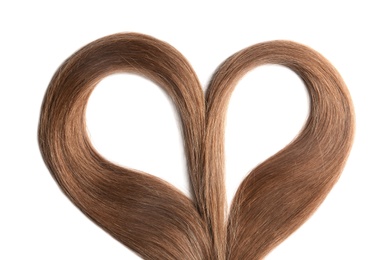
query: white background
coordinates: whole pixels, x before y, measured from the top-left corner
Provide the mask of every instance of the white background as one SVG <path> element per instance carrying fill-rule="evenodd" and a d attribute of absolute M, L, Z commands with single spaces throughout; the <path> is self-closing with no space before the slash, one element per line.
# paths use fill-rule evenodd
<path fill-rule="evenodd" d="M 0 7 L 0 259 L 138 259 L 135 255 L 87 219 L 61 192 L 45 167 L 37 145 L 37 128 L 41 102 L 47 86 L 54 72 L 63 61 L 76 50 L 93 40 L 117 32 L 138 32 L 148 34 L 171 44 L 189 60 L 205 88 L 213 72 L 221 62 L 236 51 L 255 43 L 275 39 L 290 39 L 310 46 L 328 58 L 339 71 L 349 87 L 356 109 L 357 130 L 354 146 L 348 163 L 341 178 L 324 203 L 309 221 L 268 256 L 268 260 L 303 259 L 361 259 L 390 260 L 390 181 L 389 150 L 390 144 L 389 101 L 390 19 L 388 2 L 369 1 L 268 1 L 87 1 L 2 1 Z M 117 75 L 105 79 L 93 93 L 88 108 L 88 126 L 93 143 L 102 154 L 116 163 L 145 171 L 168 180 L 184 192 L 188 193 L 188 181 L 184 171 L 185 165 L 179 127 L 173 107 L 163 92 L 147 80 L 130 75 Z M 250 72 L 239 84 L 233 95 L 229 109 L 226 133 L 227 181 L 229 200 L 242 179 L 252 168 L 288 143 L 301 128 L 307 115 L 308 103 L 305 89 L 298 77 L 287 69 L 277 66 L 266 66 Z"/>

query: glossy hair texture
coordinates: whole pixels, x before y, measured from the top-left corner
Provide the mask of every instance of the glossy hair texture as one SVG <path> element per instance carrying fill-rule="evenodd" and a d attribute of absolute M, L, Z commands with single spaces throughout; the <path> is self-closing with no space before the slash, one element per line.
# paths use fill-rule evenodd
<path fill-rule="evenodd" d="M 248 259 L 261 259 L 305 222 L 321 203 L 338 179 L 347 159 L 352 143 L 354 128 L 354 112 L 348 91 L 340 75 L 326 59 L 312 49 L 290 41 L 274 41 L 257 44 L 238 52 L 226 60 L 215 72 L 205 96 L 194 71 L 184 57 L 170 45 L 149 36 L 133 33 L 123 33 L 105 37 L 92 42 L 75 53 L 62 64 L 51 80 L 42 105 L 38 134 L 39 144 L 43 158 L 52 175 L 66 195 L 92 220 L 119 241 L 146 259 L 195 259 L 199 260 Z M 92 146 L 86 130 L 85 113 L 88 99 L 95 86 L 105 77 L 116 72 L 135 73 L 150 79 L 163 88 L 173 101 L 180 116 L 188 168 L 194 199 L 190 199 L 170 184 L 154 176 L 137 170 L 120 167 L 106 160 Z M 306 85 L 311 101 L 310 113 L 304 128 L 290 144 L 251 171 L 238 188 L 228 214 L 226 203 L 224 172 L 224 130 L 226 113 L 230 97 L 240 78 L 253 68 L 265 64 L 279 64 L 289 68 L 299 75 Z"/>

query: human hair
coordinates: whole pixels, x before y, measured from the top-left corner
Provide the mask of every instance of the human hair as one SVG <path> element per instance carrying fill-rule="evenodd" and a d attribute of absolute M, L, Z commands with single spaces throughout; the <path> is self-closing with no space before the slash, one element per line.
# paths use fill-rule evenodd
<path fill-rule="evenodd" d="M 261 259 L 303 224 L 319 206 L 338 179 L 346 162 L 352 143 L 354 131 L 354 113 L 351 99 L 346 86 L 338 72 L 322 55 L 308 47 L 289 41 L 273 41 L 256 44 L 236 53 L 226 60 L 216 71 L 205 94 L 193 69 L 184 57 L 170 45 L 152 37 L 135 33 L 122 33 L 104 37 L 88 44 L 69 57 L 58 69 L 51 80 L 42 104 L 38 135 L 39 144 L 43 159 L 52 175 L 63 191 L 82 212 L 116 239 L 145 259 L 195 259 L 199 260 L 250 259 Z M 85 115 L 88 99 L 95 86 L 106 76 L 117 72 L 134 73 L 152 80 L 167 93 L 175 105 L 180 118 L 193 199 L 189 198 L 173 186 L 161 179 L 144 172 L 119 166 L 107 160 L 94 149 L 87 133 Z M 265 64 L 279 64 L 287 67 L 300 76 L 308 90 L 310 101 L 310 112 L 303 128 L 296 138 L 283 149 L 253 169 L 239 186 L 228 212 L 226 204 L 224 154 L 224 130 L 226 113 L 230 97 L 237 83 L 249 70 Z"/>

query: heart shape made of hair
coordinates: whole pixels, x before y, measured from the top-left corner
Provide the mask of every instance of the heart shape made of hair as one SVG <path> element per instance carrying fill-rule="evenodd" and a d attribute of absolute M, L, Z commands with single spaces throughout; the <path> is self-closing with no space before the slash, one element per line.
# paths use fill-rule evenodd
<path fill-rule="evenodd" d="M 260 43 L 240 51 L 228 58 L 215 72 L 205 95 L 194 71 L 184 57 L 170 45 L 149 36 L 133 33 L 122 33 L 101 38 L 83 47 L 64 62 L 52 78 L 43 101 L 39 127 L 39 143 L 44 161 L 61 188 L 74 204 L 92 220 L 119 241 L 146 259 L 261 259 L 299 227 L 316 210 L 337 180 L 344 166 L 351 147 L 354 129 L 354 112 L 348 91 L 339 74 L 327 60 L 312 49 L 290 41 L 275 41 Z M 152 80 L 164 89 L 176 105 L 182 125 L 189 174 L 194 196 L 192 201 L 171 185 L 156 177 L 136 170 L 123 168 L 106 160 L 92 147 L 86 131 L 85 114 L 88 97 L 101 79 L 115 72 L 137 73 Z M 302 78 L 308 90 L 311 102 L 309 118 L 300 134 L 287 146 L 251 171 L 239 187 L 232 202 L 229 215 L 226 211 L 224 172 L 224 122 L 229 99 L 236 84 L 247 71 L 263 64 L 280 64 L 288 67 Z"/>

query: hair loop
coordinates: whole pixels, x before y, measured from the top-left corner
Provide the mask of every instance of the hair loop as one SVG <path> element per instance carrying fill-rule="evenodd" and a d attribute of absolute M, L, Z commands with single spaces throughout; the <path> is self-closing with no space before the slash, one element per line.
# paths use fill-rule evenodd
<path fill-rule="evenodd" d="M 111 35 L 97 40 L 80 49 L 63 63 L 52 78 L 42 104 L 38 135 L 38 139 L 43 159 L 52 175 L 66 195 L 92 220 L 119 241 L 146 259 L 192 259 L 196 260 L 261 259 L 305 222 L 322 202 L 339 177 L 347 159 L 352 144 L 354 129 L 354 111 L 348 91 L 341 77 L 331 64 L 317 52 L 305 46 L 289 41 L 274 41 L 257 44 L 238 52 L 226 60 L 215 72 L 205 96 L 193 69 L 183 56 L 170 45 L 149 36 L 133 33 Z M 173 101 L 181 120 L 188 170 L 194 196 L 194 202 L 168 183 L 154 176 L 137 170 L 120 167 L 106 160 L 93 148 L 86 131 L 85 112 L 88 99 L 95 86 L 105 77 L 116 72 L 135 73 L 148 78 L 163 88 Z M 301 133 L 286 147 L 252 170 L 239 187 L 227 215 L 224 175 L 224 130 L 226 113 L 230 97 L 237 83 L 244 74 L 255 67 L 265 64 L 279 64 L 288 67 L 300 76 L 308 89 L 311 105 L 309 117 Z"/>

